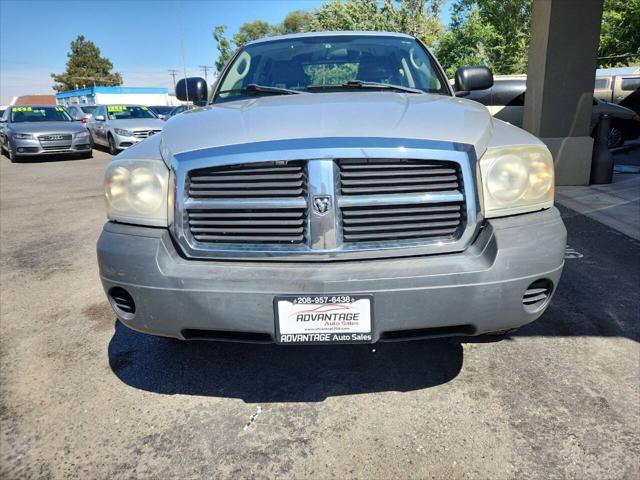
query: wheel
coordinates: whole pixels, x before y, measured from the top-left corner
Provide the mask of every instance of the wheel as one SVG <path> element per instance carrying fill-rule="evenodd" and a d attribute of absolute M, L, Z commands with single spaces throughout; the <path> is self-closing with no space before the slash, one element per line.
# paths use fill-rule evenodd
<path fill-rule="evenodd" d="M 7 152 L 7 156 L 9 159 L 11 163 L 16 163 L 17 161 L 16 155 L 12 148 L 10 143 L 8 141 L 7 144 L 7 149 L 6 147 Z"/>
<path fill-rule="evenodd" d="M 118 154 L 119 153 L 117 148 L 116 147 L 115 141 L 112 135 L 110 133 L 108 136 L 109 149 L 109 153 L 114 156 Z"/>
<path fill-rule="evenodd" d="M 624 135 L 622 131 L 618 126 L 612 125 L 609 130 L 607 141 L 607 145 L 609 149 L 619 147 L 623 145 L 625 140 Z"/>

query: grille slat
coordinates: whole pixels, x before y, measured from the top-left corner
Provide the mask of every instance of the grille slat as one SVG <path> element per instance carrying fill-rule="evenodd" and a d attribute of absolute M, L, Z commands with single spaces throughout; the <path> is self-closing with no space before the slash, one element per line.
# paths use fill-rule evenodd
<path fill-rule="evenodd" d="M 451 229 L 418 230 L 399 232 L 384 232 L 372 233 L 350 234 L 345 233 L 344 237 L 346 241 L 382 240 L 395 239 L 424 238 L 422 237 L 444 236 L 453 234 L 457 230 L 454 228 L 449 228 Z"/>
<path fill-rule="evenodd" d="M 199 242 L 222 244 L 229 243 L 264 244 L 299 244 L 304 242 L 306 225 L 306 162 L 295 161 L 293 162 L 269 162 L 215 167 L 191 171 L 188 178 L 188 224 L 194 239 Z"/>
<path fill-rule="evenodd" d="M 295 225 L 303 225 L 303 220 L 285 220 L 281 219 L 265 220 L 256 220 L 252 219 L 248 220 L 217 220 L 190 220 L 189 224 L 193 227 L 220 226 L 262 226 Z"/>
<path fill-rule="evenodd" d="M 385 185 L 373 184 L 369 186 L 357 187 L 347 187 L 343 184 L 342 193 L 347 195 L 350 194 L 357 194 L 361 195 L 368 194 L 373 194 L 411 192 L 445 191 L 450 190 L 457 189 L 458 185 L 457 183 L 440 183 L 436 184 L 422 183 L 416 181 L 411 185 L 396 185 L 389 182 Z"/>
<path fill-rule="evenodd" d="M 454 213 L 450 214 L 446 214 L 407 216 L 370 217 L 360 218 L 353 218 L 343 217 L 343 223 L 345 224 L 345 228 L 349 228 L 353 225 L 366 224 L 364 225 L 375 224 L 395 223 L 399 221 L 406 222 L 424 222 L 434 220 L 454 220 L 456 225 L 461 215 L 460 213 Z"/>
<path fill-rule="evenodd" d="M 451 175 L 456 173 L 455 169 L 451 168 L 418 169 L 408 169 L 404 167 L 401 169 L 387 170 L 379 171 L 357 170 L 354 171 L 346 170 L 341 173 L 342 178 L 349 178 L 386 177 L 399 176 L 406 177 L 409 171 L 411 175 Z"/>
<path fill-rule="evenodd" d="M 546 303 L 550 297 L 553 290 L 553 285 L 551 281 L 547 279 L 542 279 L 534 282 L 530 285 L 524 293 L 522 301 L 524 307 L 530 311 L 534 311 Z"/>
<path fill-rule="evenodd" d="M 376 216 L 389 214 L 396 215 L 405 214 L 424 213 L 428 214 L 438 212 L 458 212 L 460 209 L 460 205 L 453 205 L 449 206 L 411 207 L 404 208 L 400 207 L 396 208 L 392 207 L 388 208 L 362 209 L 352 210 L 354 209 L 346 209 L 342 212 L 344 217 L 359 216 Z"/>
<path fill-rule="evenodd" d="M 206 219 L 210 218 L 215 220 L 219 219 L 238 218 L 250 218 L 254 219 L 271 218 L 300 218 L 304 216 L 304 212 L 300 210 L 298 211 L 261 211 L 256 210 L 248 212 L 235 211 L 230 213 L 226 212 L 206 213 L 191 213 L 189 218 L 198 219 Z"/>
<path fill-rule="evenodd" d="M 275 235 L 194 235 L 197 241 L 206 242 L 229 243 L 279 243 L 301 243 L 304 239 L 303 235 L 290 236 L 286 235 L 279 236 Z"/>

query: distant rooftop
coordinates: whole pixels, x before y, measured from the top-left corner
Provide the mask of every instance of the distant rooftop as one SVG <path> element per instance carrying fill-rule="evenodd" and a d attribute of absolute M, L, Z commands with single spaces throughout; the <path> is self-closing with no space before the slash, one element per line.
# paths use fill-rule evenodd
<path fill-rule="evenodd" d="M 56 105 L 56 99 L 55 95 L 50 95 L 42 94 L 40 95 L 28 95 L 20 96 L 15 99 L 14 105 Z"/>

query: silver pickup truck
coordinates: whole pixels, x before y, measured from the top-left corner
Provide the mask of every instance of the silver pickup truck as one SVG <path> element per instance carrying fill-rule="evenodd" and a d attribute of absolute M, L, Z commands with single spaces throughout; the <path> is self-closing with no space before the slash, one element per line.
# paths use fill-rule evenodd
<path fill-rule="evenodd" d="M 557 286 L 563 269 L 566 231 L 554 202 L 554 168 L 551 154 L 540 140 L 520 129 L 493 118 L 483 105 L 455 96 L 439 64 L 419 40 L 403 34 L 372 32 L 327 32 L 274 37 L 246 44 L 230 59 L 210 93 L 203 79 L 182 79 L 177 86 L 178 98 L 208 105 L 168 120 L 162 132 L 116 156 L 107 169 L 105 183 L 108 220 L 97 245 L 101 282 L 117 316 L 124 324 L 138 331 L 177 338 L 297 344 L 363 343 L 504 332 L 535 320 L 545 311 Z M 456 73 L 457 93 L 490 87 L 494 78 L 485 67 L 464 67 Z"/>

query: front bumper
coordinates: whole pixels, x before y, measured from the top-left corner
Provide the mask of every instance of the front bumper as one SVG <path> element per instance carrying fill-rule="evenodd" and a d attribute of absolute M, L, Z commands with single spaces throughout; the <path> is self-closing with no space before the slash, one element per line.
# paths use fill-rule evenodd
<path fill-rule="evenodd" d="M 487 221 L 473 245 L 462 253 L 418 257 L 319 263 L 209 261 L 187 260 L 178 253 L 167 230 L 106 223 L 97 246 L 101 279 L 107 294 L 114 287 L 123 287 L 135 301 L 136 314 L 128 314 L 114 308 L 121 321 L 133 329 L 152 334 L 180 338 L 273 339 L 275 328 L 273 301 L 275 295 L 306 294 L 370 294 L 374 296 L 375 340 L 405 339 L 449 335 L 473 335 L 515 328 L 537 319 L 547 307 L 547 302 L 534 311 L 526 310 L 522 302 L 524 291 L 536 280 L 547 279 L 557 286 L 564 263 L 566 231 L 557 209 L 553 208 L 545 211 Z M 229 335 L 206 335 L 208 331 L 229 332 Z"/>
<path fill-rule="evenodd" d="M 145 139 L 139 138 L 132 136 L 127 136 L 119 135 L 114 132 L 113 135 L 116 146 L 117 149 L 122 150 L 126 149 L 138 143 Z"/>
<path fill-rule="evenodd" d="M 81 154 L 91 151 L 90 136 L 78 139 L 74 138 L 70 145 L 68 142 L 59 142 L 59 145 L 55 145 L 55 142 L 50 142 L 51 144 L 44 148 L 38 139 L 14 139 L 10 145 L 13 150 L 13 154 L 17 156 L 27 155 L 30 156 L 51 155 L 70 154 Z"/>

